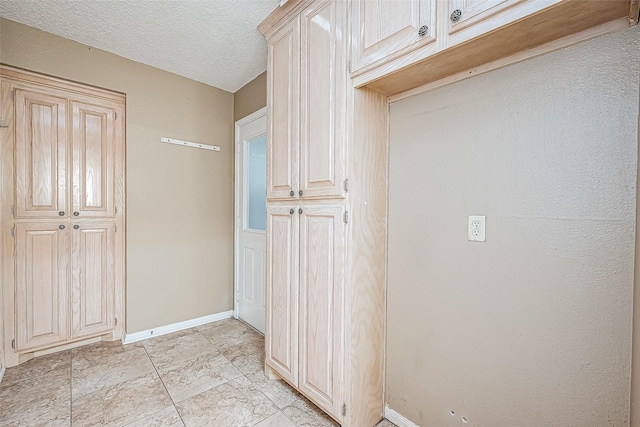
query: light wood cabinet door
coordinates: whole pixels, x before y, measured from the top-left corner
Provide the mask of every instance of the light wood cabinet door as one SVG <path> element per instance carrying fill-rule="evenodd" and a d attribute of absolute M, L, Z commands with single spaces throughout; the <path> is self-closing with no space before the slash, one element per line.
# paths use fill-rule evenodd
<path fill-rule="evenodd" d="M 472 39 L 523 18 L 562 1 L 563 0 L 449 0 L 449 9 L 447 15 L 449 33 L 448 48 Z"/>
<path fill-rule="evenodd" d="M 16 223 L 15 228 L 16 256 L 16 292 L 15 296 L 16 324 L 16 351 L 21 352 L 64 342 L 68 337 L 68 284 L 69 266 L 68 262 L 69 244 L 69 230 L 68 223 L 58 222 L 48 223 Z"/>
<path fill-rule="evenodd" d="M 267 239 L 266 328 L 266 363 L 283 378 L 296 386 L 298 382 L 298 265 L 299 243 L 299 215 L 297 206 L 277 206 L 267 208 Z"/>
<path fill-rule="evenodd" d="M 351 72 L 356 72 L 375 63 L 378 66 L 401 55 L 435 42 L 436 38 L 436 0 L 355 0 L 352 6 L 353 10 L 352 29 L 353 33 L 352 50 L 352 61 Z"/>
<path fill-rule="evenodd" d="M 347 71 L 346 58 L 348 44 L 346 26 L 346 9 L 348 2 L 332 0 L 317 0 L 301 14 L 300 32 L 301 36 L 301 102 L 300 155 L 300 188 L 302 199 L 315 198 L 344 197 L 344 184 L 346 164 L 346 142 L 348 137 L 346 125 L 347 99 L 346 95 Z"/>
<path fill-rule="evenodd" d="M 96 217 L 111 217 L 115 215 L 115 145 L 114 141 L 115 129 L 115 109 L 107 106 L 101 106 L 75 101 L 71 101 L 73 116 L 72 120 L 73 130 L 72 146 L 73 150 L 72 170 L 73 196 L 73 218 Z"/>
<path fill-rule="evenodd" d="M 269 109 L 267 128 L 268 139 L 267 162 L 267 200 L 297 199 L 299 190 L 298 179 L 299 172 L 298 155 L 299 151 L 300 59 L 300 21 L 298 17 L 285 26 L 267 40 L 268 52 L 267 94 Z"/>
<path fill-rule="evenodd" d="M 34 90 L 16 89 L 14 91 L 16 117 L 15 166 L 15 195 L 16 199 L 15 218 L 54 218 L 68 215 L 67 184 L 67 122 L 66 99 Z"/>
<path fill-rule="evenodd" d="M 300 312 L 299 316 L 300 356 L 300 368 L 299 389 L 323 409 L 341 419 L 343 378 L 342 374 L 344 309 L 343 304 L 344 288 L 345 225 L 343 221 L 344 208 L 340 206 L 304 206 L 300 218 Z"/>
<path fill-rule="evenodd" d="M 115 227 L 115 222 L 94 222 L 90 223 L 72 223 L 72 250 L 71 254 L 72 264 L 71 272 L 72 280 L 72 337 L 75 338 L 107 332 L 113 329 L 115 318 L 114 305 L 115 283 L 115 261 L 114 257 Z"/>

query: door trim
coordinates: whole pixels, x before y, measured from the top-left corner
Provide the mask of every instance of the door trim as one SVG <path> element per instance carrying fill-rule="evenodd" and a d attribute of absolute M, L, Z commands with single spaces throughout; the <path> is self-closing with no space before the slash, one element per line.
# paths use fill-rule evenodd
<path fill-rule="evenodd" d="M 237 300 L 239 272 L 238 270 L 239 262 L 239 235 L 240 195 L 240 190 L 239 186 L 240 178 L 240 158 L 239 154 L 240 150 L 240 128 L 245 125 L 267 115 L 267 108 L 266 106 L 235 122 L 234 133 L 234 221 L 234 274 L 233 297 L 233 317 L 238 320 L 238 298 Z"/>

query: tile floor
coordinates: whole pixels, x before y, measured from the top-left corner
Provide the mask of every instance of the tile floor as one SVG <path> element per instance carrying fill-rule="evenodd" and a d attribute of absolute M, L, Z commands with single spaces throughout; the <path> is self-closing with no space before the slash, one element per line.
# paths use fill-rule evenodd
<path fill-rule="evenodd" d="M 95 344 L 34 359 L 17 367 L 8 369 L 0 386 L 0 426 L 96 426 L 100 425 L 142 427 L 180 426 L 193 427 L 203 426 L 224 427 L 253 426 L 257 427 L 338 426 L 331 419 L 282 381 L 266 379 L 263 372 L 264 356 L 264 338 L 254 330 L 238 320 L 230 319 L 124 346 L 120 342 Z M 391 423 L 384 420 L 377 427 L 392 427 Z"/>

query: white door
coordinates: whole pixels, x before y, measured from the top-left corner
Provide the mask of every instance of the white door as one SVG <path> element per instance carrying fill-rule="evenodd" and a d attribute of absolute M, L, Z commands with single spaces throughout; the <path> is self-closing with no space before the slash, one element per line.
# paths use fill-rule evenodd
<path fill-rule="evenodd" d="M 261 332 L 265 332 L 265 298 L 266 224 L 266 108 L 236 122 L 236 199 L 235 230 L 236 234 L 235 265 L 235 316 L 243 320 Z"/>

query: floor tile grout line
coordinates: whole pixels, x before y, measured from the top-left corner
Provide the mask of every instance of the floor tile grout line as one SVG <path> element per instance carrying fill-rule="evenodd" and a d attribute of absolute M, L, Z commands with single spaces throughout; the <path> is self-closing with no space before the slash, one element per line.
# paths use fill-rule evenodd
<path fill-rule="evenodd" d="M 143 344 L 143 347 L 149 358 L 155 371 L 165 390 L 170 399 L 172 404 L 182 423 L 182 424 L 186 427 L 186 424 L 179 411 L 174 400 L 164 382 L 157 368 L 146 347 Z"/>

